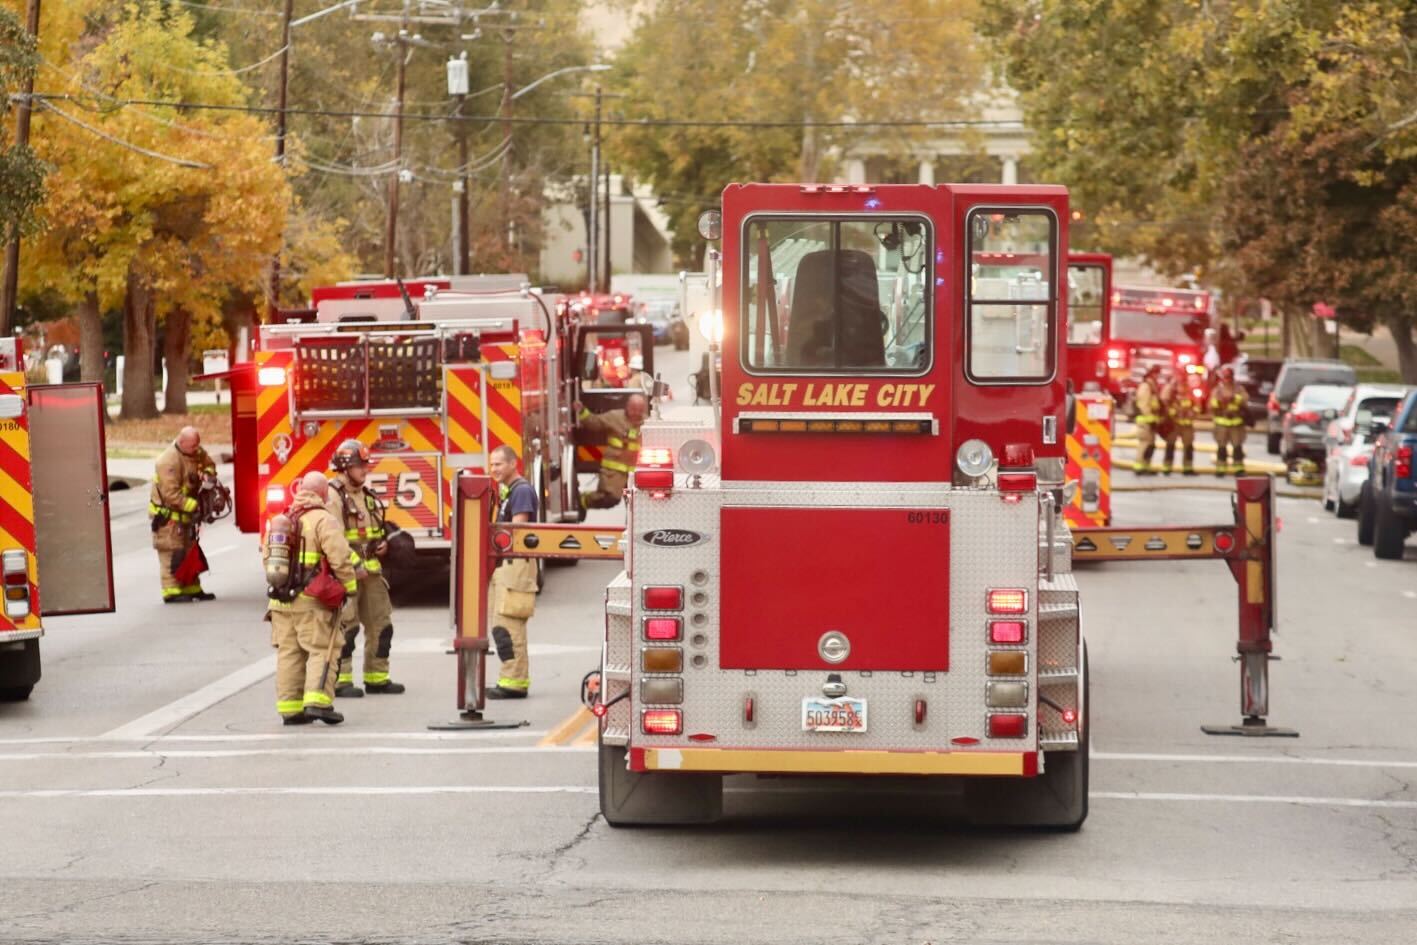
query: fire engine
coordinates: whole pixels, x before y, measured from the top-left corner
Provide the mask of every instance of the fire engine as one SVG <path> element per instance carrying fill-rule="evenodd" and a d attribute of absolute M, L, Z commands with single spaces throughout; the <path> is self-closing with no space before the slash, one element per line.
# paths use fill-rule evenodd
<path fill-rule="evenodd" d="M 1115 368 L 1110 341 L 1112 256 L 1095 253 L 1070 253 L 1068 275 L 1067 383 L 1072 403 L 1067 430 L 1067 481 L 1079 483 L 1064 509 L 1069 524 L 1080 526 L 1105 526 L 1111 524 L 1111 454 L 1115 400 L 1112 395 L 1111 368 Z"/>
<path fill-rule="evenodd" d="M 611 825 L 707 821 L 719 816 L 724 775 L 904 776 L 957 779 L 977 820 L 1076 829 L 1087 816 L 1087 660 L 1064 520 L 1065 329 L 1068 303 L 1067 191 L 1056 186 L 912 185 L 849 186 L 746 184 L 725 189 L 721 214 L 704 222 L 706 236 L 723 239 L 721 289 L 708 333 L 722 343 L 722 386 L 713 421 L 651 420 L 642 428 L 642 452 L 627 495 L 626 568 L 607 590 L 600 692 L 599 784 L 602 811 Z"/>
<path fill-rule="evenodd" d="M 601 367 L 601 347 L 639 345 L 648 372 L 653 370 L 649 325 L 587 322 L 587 310 L 570 299 L 540 296 L 516 276 L 346 283 L 313 290 L 309 309 L 282 313 L 257 329 L 250 360 L 218 376 L 231 380 L 237 524 L 244 531 L 257 532 L 272 510 L 285 506 L 290 485 L 308 470 L 324 470 L 342 440 L 355 438 L 368 445 L 373 461 L 368 483 L 385 503 L 389 523 L 412 537 L 416 551 L 445 555 L 450 545 L 450 484 L 463 472 L 484 472 L 491 449 L 508 444 L 522 458 L 524 475 L 540 490 L 544 521 L 574 521 L 581 515 L 577 473 L 597 470 L 600 450 L 577 433 L 572 405 L 578 401 L 594 413 L 620 406 L 632 391 L 606 382 Z"/>
<path fill-rule="evenodd" d="M 0 337 L 0 582 L 5 590 L 0 614 L 0 701 L 27 700 L 41 675 L 40 640 L 44 634 L 43 618 L 63 615 L 113 612 L 114 599 L 103 420 L 105 406 L 100 384 L 27 385 L 19 340 Z"/>
<path fill-rule="evenodd" d="M 1147 369 L 1156 365 L 1164 372 L 1182 372 L 1190 379 L 1193 395 L 1205 388 L 1203 361 L 1205 330 L 1212 325 L 1213 300 L 1209 291 L 1117 285 L 1112 290 L 1107 358 L 1113 394 L 1121 401 L 1134 390 Z"/>

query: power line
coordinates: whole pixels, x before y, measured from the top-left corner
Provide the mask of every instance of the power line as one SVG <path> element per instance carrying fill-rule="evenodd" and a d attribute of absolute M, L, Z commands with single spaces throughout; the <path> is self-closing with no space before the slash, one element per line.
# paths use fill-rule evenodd
<path fill-rule="evenodd" d="M 212 165 L 160 153 L 143 147 L 110 134 L 62 111 L 47 100 L 40 99 L 38 103 L 48 111 L 98 137 L 137 153 L 184 167 L 204 170 L 211 169 Z"/>
<path fill-rule="evenodd" d="M 173 71 L 185 74 L 202 77 L 217 76 L 235 76 L 256 70 L 274 60 L 290 47 L 283 46 L 270 55 L 258 61 L 243 67 L 231 69 L 205 70 L 197 70 L 187 69 L 168 64 L 167 67 Z"/>

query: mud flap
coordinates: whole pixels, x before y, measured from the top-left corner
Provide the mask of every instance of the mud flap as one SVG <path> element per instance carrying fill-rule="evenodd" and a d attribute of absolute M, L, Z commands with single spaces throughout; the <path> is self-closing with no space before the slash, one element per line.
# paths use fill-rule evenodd
<path fill-rule="evenodd" d="M 627 748 L 620 746 L 611 746 L 600 743 L 599 748 L 599 795 L 602 815 L 610 826 L 683 825 L 713 823 L 722 817 L 722 776 L 716 775 L 630 772 L 627 768 Z"/>

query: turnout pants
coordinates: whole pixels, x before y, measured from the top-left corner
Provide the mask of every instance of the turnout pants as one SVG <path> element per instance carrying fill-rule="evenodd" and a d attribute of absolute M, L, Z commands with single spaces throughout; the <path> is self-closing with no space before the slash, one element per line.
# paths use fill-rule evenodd
<path fill-rule="evenodd" d="M 529 573 L 534 586 L 535 562 L 527 559 L 516 559 L 502 564 L 494 570 L 491 580 L 491 636 L 501 667 L 497 685 L 504 689 L 529 690 L 529 659 L 527 649 L 527 626 L 530 615 L 514 616 L 507 613 L 509 591 L 518 598 L 528 592 L 515 590 L 526 585 Z"/>
<path fill-rule="evenodd" d="M 169 521 L 153 533 L 152 542 L 158 557 L 162 594 L 164 599 L 175 598 L 183 595 L 202 593 L 202 588 L 199 581 L 189 585 L 181 585 L 173 575 L 173 567 L 175 559 L 189 544 L 184 534 L 182 525 L 176 522 Z"/>
<path fill-rule="evenodd" d="M 1181 442 L 1183 453 L 1183 470 L 1188 472 L 1193 469 L 1194 455 L 1194 430 L 1191 424 L 1177 423 L 1171 435 L 1166 438 L 1166 445 L 1163 469 L 1168 472 L 1173 468 L 1174 459 L 1177 442 Z"/>
<path fill-rule="evenodd" d="M 359 580 L 356 600 L 357 610 L 356 619 L 343 627 L 343 647 L 340 653 L 338 668 L 338 685 L 353 685 L 353 657 L 357 637 L 362 624 L 364 634 L 363 683 L 379 685 L 389 682 L 389 661 L 393 631 L 392 622 L 392 607 L 387 581 L 380 573 Z"/>
<path fill-rule="evenodd" d="M 596 490 L 581 495 L 581 503 L 584 507 L 601 509 L 612 508 L 620 503 L 628 482 L 627 473 L 602 468 L 599 473 L 599 480 Z"/>
<path fill-rule="evenodd" d="M 1134 471 L 1149 471 L 1156 446 L 1157 424 L 1138 421 L 1136 425 L 1137 446 L 1136 444 L 1137 458 L 1133 465 Z"/>
<path fill-rule="evenodd" d="M 300 715 L 306 707 L 328 707 L 333 705 L 336 674 L 335 653 L 337 615 L 321 608 L 301 611 L 271 610 L 272 638 L 277 650 L 276 684 L 277 712 L 284 717 Z"/>
<path fill-rule="evenodd" d="M 1244 425 L 1222 425 L 1217 421 L 1214 430 L 1217 447 L 1217 472 L 1230 471 L 1231 465 L 1227 458 L 1228 454 L 1233 455 L 1233 468 L 1237 470 L 1244 468 L 1244 446 L 1246 431 Z"/>

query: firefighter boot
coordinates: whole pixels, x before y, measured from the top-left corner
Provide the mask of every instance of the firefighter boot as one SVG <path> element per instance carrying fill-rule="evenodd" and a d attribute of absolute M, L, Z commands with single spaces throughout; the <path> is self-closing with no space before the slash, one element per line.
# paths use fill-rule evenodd
<path fill-rule="evenodd" d="M 1230 470 L 1236 478 L 1245 474 L 1243 447 L 1236 445 L 1234 448 L 1234 461 Z"/>
<path fill-rule="evenodd" d="M 1183 462 L 1182 473 L 1186 476 L 1196 476 L 1196 471 L 1194 468 L 1194 446 L 1188 443 L 1183 446 Z"/>
<path fill-rule="evenodd" d="M 306 705 L 303 710 L 304 716 L 310 721 L 318 720 L 330 725 L 336 725 L 344 722 L 344 716 L 332 707 L 328 706 Z"/>
<path fill-rule="evenodd" d="M 1151 444 L 1145 449 L 1139 462 L 1134 465 L 1134 471 L 1139 475 L 1151 475 L 1155 474 L 1155 469 L 1152 464 L 1152 462 L 1155 452 L 1155 445 Z"/>
<path fill-rule="evenodd" d="M 1168 476 L 1172 474 L 1174 468 L 1175 446 L 1174 442 L 1167 442 L 1163 463 L 1160 470 L 1162 474 Z"/>
<path fill-rule="evenodd" d="M 1223 441 L 1217 444 L 1217 449 L 1214 475 L 1217 477 L 1222 477 L 1228 472 L 1228 445 Z"/>
<path fill-rule="evenodd" d="M 354 684 L 352 672 L 352 659 L 359 627 L 356 623 L 344 630 L 344 642 L 340 655 L 335 693 L 337 698 L 362 698 L 365 691 Z"/>

